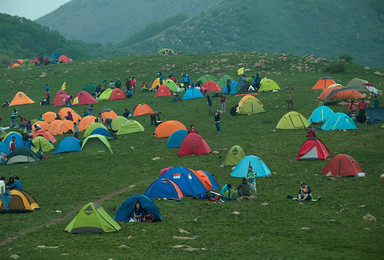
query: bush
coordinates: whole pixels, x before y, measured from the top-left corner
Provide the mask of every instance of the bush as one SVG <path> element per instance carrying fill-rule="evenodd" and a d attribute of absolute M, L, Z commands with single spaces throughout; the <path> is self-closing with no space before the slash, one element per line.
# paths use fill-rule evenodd
<path fill-rule="evenodd" d="M 339 55 L 338 59 L 343 60 L 346 62 L 351 63 L 353 59 L 353 57 L 349 54 L 342 54 L 340 55 Z"/>
<path fill-rule="evenodd" d="M 335 60 L 337 61 L 333 61 L 325 68 L 325 72 L 336 73 L 345 73 L 346 71 L 347 64 L 346 63 L 344 60 Z"/>

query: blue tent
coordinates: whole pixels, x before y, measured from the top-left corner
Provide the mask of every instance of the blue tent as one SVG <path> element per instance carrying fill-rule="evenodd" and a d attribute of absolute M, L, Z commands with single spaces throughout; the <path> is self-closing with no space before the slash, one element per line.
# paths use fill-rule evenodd
<path fill-rule="evenodd" d="M 249 166 L 252 166 L 253 170 L 256 174 L 256 177 L 265 177 L 270 176 L 271 172 L 264 162 L 258 157 L 253 155 L 250 155 L 245 157 L 240 161 L 232 172 L 231 175 L 233 177 L 237 177 L 241 178 L 245 177 Z"/>
<path fill-rule="evenodd" d="M 71 136 L 67 136 L 60 142 L 56 150 L 53 154 L 63 153 L 70 152 L 77 152 L 81 151 L 81 149 L 80 140 Z"/>
<path fill-rule="evenodd" d="M 219 189 L 220 187 L 219 183 L 217 181 L 212 175 L 205 171 L 201 170 L 204 174 L 206 174 L 210 181 L 212 186 L 212 189 L 215 190 Z"/>
<path fill-rule="evenodd" d="M 177 184 L 171 180 L 164 178 L 160 178 L 156 180 L 155 180 L 147 189 L 144 194 L 146 196 L 150 198 L 161 198 L 174 199 L 178 200 L 182 198 L 183 194 Z"/>
<path fill-rule="evenodd" d="M 325 121 L 321 127 L 321 130 L 344 130 L 357 129 L 357 127 L 353 120 L 347 115 L 345 113 L 337 112 L 332 115 Z"/>
<path fill-rule="evenodd" d="M 185 130 L 181 130 L 183 129 L 179 130 L 178 130 L 171 134 L 171 135 L 168 140 L 167 144 L 167 148 L 176 148 L 180 147 L 181 144 L 184 139 L 188 134 L 189 133 Z"/>
<path fill-rule="evenodd" d="M 10 145 L 2 142 L 0 142 L 0 153 L 3 153 L 8 155 L 9 154 L 10 154 L 9 146 Z"/>
<path fill-rule="evenodd" d="M 16 147 L 22 147 L 26 146 L 24 144 L 23 138 L 21 134 L 17 132 L 13 132 L 13 133 L 7 135 L 7 136 L 3 141 L 4 143 L 9 145 L 9 143 L 12 139 L 13 136 L 15 136 L 15 139 Z"/>
<path fill-rule="evenodd" d="M 202 98 L 204 97 L 202 93 L 197 89 L 193 87 L 189 88 L 184 94 L 182 100 L 186 100 L 198 98 Z"/>
<path fill-rule="evenodd" d="M 98 134 L 101 135 L 105 136 L 109 139 L 113 139 L 113 137 L 110 132 L 106 129 L 101 127 L 94 129 L 90 135 Z"/>
<path fill-rule="evenodd" d="M 184 195 L 189 196 L 195 196 L 200 195 L 206 192 L 207 191 L 204 186 L 191 170 L 187 168 L 181 167 L 173 167 L 161 175 L 162 178 L 166 178 L 171 180 L 177 184 L 181 190 Z"/>
<path fill-rule="evenodd" d="M 326 106 L 318 106 L 312 113 L 312 114 L 308 120 L 311 123 L 317 123 L 324 122 L 334 113 L 332 109 Z"/>
<path fill-rule="evenodd" d="M 157 206 L 149 197 L 142 195 L 133 195 L 125 200 L 120 206 L 118 209 L 114 218 L 117 221 L 121 221 L 128 222 L 130 217 L 129 217 L 133 210 L 136 205 L 137 202 L 139 202 L 141 206 L 147 213 L 148 214 L 152 214 L 154 217 L 154 221 L 161 221 L 162 217 Z"/>
<path fill-rule="evenodd" d="M 238 82 L 234 80 L 231 80 L 230 84 L 231 90 L 230 88 L 230 93 L 228 94 L 232 95 L 236 95 L 237 94 L 237 90 Z M 222 93 L 227 94 L 228 92 L 227 85 L 225 85 L 222 91 Z"/>

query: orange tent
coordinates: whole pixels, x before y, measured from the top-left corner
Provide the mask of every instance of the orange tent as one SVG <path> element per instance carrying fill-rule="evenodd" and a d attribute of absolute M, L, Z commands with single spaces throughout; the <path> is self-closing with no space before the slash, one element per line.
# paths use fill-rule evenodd
<path fill-rule="evenodd" d="M 48 130 L 52 135 L 56 135 L 55 132 L 56 129 L 62 121 L 63 120 L 55 120 L 51 122 L 49 126 Z"/>
<path fill-rule="evenodd" d="M 207 81 L 200 87 L 204 88 L 202 87 L 206 88 L 207 92 L 215 92 L 222 91 L 221 87 L 215 82 L 213 81 Z"/>
<path fill-rule="evenodd" d="M 12 101 L 9 105 L 10 106 L 21 105 L 25 104 L 29 104 L 36 103 L 31 99 L 26 95 L 26 94 L 22 92 L 18 92 L 15 96 Z"/>
<path fill-rule="evenodd" d="M 121 89 L 117 88 L 114 88 L 112 92 L 109 97 L 109 100 L 113 100 L 126 99 L 126 97 L 124 93 Z"/>
<path fill-rule="evenodd" d="M 133 113 L 133 117 L 142 115 L 149 114 L 153 113 L 153 109 L 149 106 L 146 104 L 138 104 L 135 108 Z"/>
<path fill-rule="evenodd" d="M 164 85 L 161 85 L 158 89 L 156 93 L 155 97 L 166 96 L 171 96 L 172 94 L 172 93 L 168 86 Z"/>
<path fill-rule="evenodd" d="M 357 98 L 359 99 L 365 97 L 355 89 L 351 89 L 349 90 L 341 91 L 334 94 L 331 98 L 332 99 L 352 99 Z M 326 100 L 333 90 L 337 90 L 345 88 L 341 85 L 339 84 L 335 84 L 330 86 L 326 89 L 325 88 L 317 99 Z"/>
<path fill-rule="evenodd" d="M 53 143 L 57 142 L 56 138 L 48 131 L 46 130 L 41 130 L 43 129 L 39 130 L 33 135 L 33 138 L 35 138 L 40 135 L 44 137 L 46 139 L 52 142 Z"/>
<path fill-rule="evenodd" d="M 324 78 L 320 78 L 312 88 L 313 89 L 325 89 L 334 84 L 336 84 L 336 82 L 330 77 L 322 77 Z"/>
<path fill-rule="evenodd" d="M 102 112 L 101 117 L 102 115 L 103 121 L 104 122 L 105 122 L 106 118 L 111 118 L 112 120 L 117 117 L 117 114 L 112 110 L 108 111 L 106 111 Z"/>
<path fill-rule="evenodd" d="M 79 115 L 72 109 L 68 107 L 64 107 L 63 109 L 62 107 L 58 113 L 63 121 L 64 119 L 65 121 L 65 116 L 69 115 L 68 114 L 68 111 L 70 111 L 72 115 L 73 119 L 74 122 L 78 122 L 82 119 L 80 115 Z"/>
<path fill-rule="evenodd" d="M 98 118 L 92 115 L 89 115 L 83 118 L 82 119 L 78 125 L 79 129 L 79 131 L 85 131 L 88 127 L 90 125 L 95 122 L 95 120 Z"/>
<path fill-rule="evenodd" d="M 57 115 L 55 112 L 47 111 L 49 112 L 44 113 L 42 116 L 44 120 L 44 122 L 50 123 L 56 119 Z"/>
<path fill-rule="evenodd" d="M 63 134 L 66 133 L 71 130 L 73 133 L 74 131 L 74 121 L 68 120 L 61 120 L 60 124 L 54 130 L 53 135 Z"/>
<path fill-rule="evenodd" d="M 32 126 L 32 134 L 34 134 L 36 132 L 35 127 L 35 125 L 39 125 L 40 126 L 42 130 L 48 130 L 50 125 L 48 122 L 42 121 L 39 121 L 35 122 Z"/>
<path fill-rule="evenodd" d="M 65 55 L 61 55 L 58 60 L 60 61 L 58 62 L 68 63 L 66 62 L 71 62 L 72 60 L 66 56 Z"/>
<path fill-rule="evenodd" d="M 160 86 L 160 78 L 156 78 L 152 84 L 151 89 L 155 89 L 157 87 L 155 86 Z"/>
<path fill-rule="evenodd" d="M 209 178 L 203 171 L 199 170 L 195 171 L 195 170 L 190 169 L 200 181 L 207 190 L 213 190 L 213 188 L 210 180 L 209 179 Z"/>
<path fill-rule="evenodd" d="M 173 133 L 178 130 L 187 130 L 185 126 L 181 122 L 174 120 L 169 120 L 171 121 L 166 121 L 157 126 L 154 133 L 154 137 L 159 138 L 164 138 L 168 137 Z"/>

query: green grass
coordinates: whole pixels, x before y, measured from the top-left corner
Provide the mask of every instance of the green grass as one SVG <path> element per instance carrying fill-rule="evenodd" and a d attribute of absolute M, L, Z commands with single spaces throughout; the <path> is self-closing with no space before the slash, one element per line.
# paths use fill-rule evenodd
<path fill-rule="evenodd" d="M 269 61 L 267 69 L 257 71 L 253 66 L 263 55 L 255 53 L 225 53 L 204 55 L 167 57 L 149 56 L 131 56 L 100 60 L 75 61 L 71 64 L 1 71 L 0 100 L 11 100 L 17 91 L 23 91 L 36 102 L 43 99 L 45 82 L 49 83 L 52 93 L 56 92 L 65 80 L 69 94 L 76 95 L 86 83 L 135 76 L 140 84 L 143 80 L 152 83 L 158 70 L 166 74 L 172 68 L 178 80 L 182 72 L 189 73 L 193 80 L 206 73 L 219 77 L 227 73 L 237 80 L 236 69 L 245 66 L 248 75 L 259 73 L 275 80 L 282 89 L 279 93 L 262 93 L 257 96 L 265 106 L 266 113 L 249 116 L 231 117 L 228 112 L 221 117 L 222 135 L 216 134 L 213 117 L 208 115 L 207 99 L 201 99 L 172 103 L 169 97 L 154 98 L 154 93 L 136 93 L 133 98 L 120 101 L 102 101 L 95 105 L 95 113 L 110 106 L 118 115 L 126 108 L 132 109 L 137 103 L 145 102 L 162 113 L 162 120 L 179 120 L 187 126 L 194 124 L 200 134 L 217 154 L 187 157 L 177 157 L 177 149 L 166 149 L 166 139 L 153 139 L 149 116 L 134 118 L 145 126 L 145 132 L 121 136 L 110 143 L 115 154 L 109 156 L 83 157 L 76 153 L 55 155 L 49 154 L 47 159 L 34 164 L 1 166 L 0 175 L 18 175 L 27 190 L 36 198 L 42 210 L 31 214 L 0 214 L 0 240 L 19 234 L 27 229 L 42 225 L 42 227 L 0 247 L 1 257 L 5 259 L 14 253 L 29 259 L 67 258 L 72 259 L 114 259 L 137 258 L 165 259 L 196 258 L 292 259 L 315 258 L 377 259 L 383 256 L 383 180 L 379 176 L 384 172 L 382 124 L 358 125 L 358 130 L 345 132 L 316 132 L 328 148 L 332 157 L 344 152 L 355 158 L 367 174 L 367 178 L 339 178 L 331 179 L 319 174 L 327 161 L 298 162 L 294 160 L 299 149 L 305 138 L 305 130 L 274 130 L 278 121 L 287 111 L 285 101 L 288 96 L 293 96 L 295 109 L 308 118 L 318 104 L 317 97 L 321 92 L 310 89 L 321 76 L 331 76 L 339 83 L 345 84 L 355 76 L 377 84 L 383 79 L 357 64 L 349 64 L 345 74 L 326 75 L 321 71 L 328 63 L 310 64 L 307 72 L 290 71 L 290 64 L 306 63 L 298 58 L 288 55 L 288 61 L 282 61 L 275 54 L 262 58 Z M 134 194 L 143 194 L 149 184 L 157 178 L 161 169 L 170 166 L 181 166 L 209 171 L 221 184 L 230 183 L 236 186 L 241 180 L 230 177 L 231 167 L 220 168 L 220 159 L 233 144 L 241 145 L 246 154 L 259 156 L 275 174 L 269 178 L 257 179 L 259 200 L 218 204 L 186 198 L 180 202 L 156 201 L 164 219 L 162 223 L 146 224 L 123 223 L 121 232 L 103 235 L 72 235 L 64 232 L 65 226 L 71 221 L 75 214 L 58 223 L 46 226 L 47 222 L 64 216 L 76 208 L 130 185 L 136 185 L 125 192 L 100 203 L 112 216 L 124 200 Z M 315 196 L 322 195 L 324 199 L 317 203 L 300 203 L 285 199 L 287 195 L 297 193 L 300 181 L 306 181 L 312 188 Z M 32 119 L 49 110 L 58 112 L 59 108 L 34 105 L 17 106 L 20 115 Z M 0 110 L 3 121 L 0 126 L 9 125 L 10 108 Z M 241 97 L 227 96 L 227 112 Z M 333 111 L 347 112 L 347 107 L 330 103 Z M 176 240 L 173 236 L 200 236 L 194 240 Z M 177 245 L 188 245 L 199 250 L 189 251 L 173 247 Z M 361 219 L 368 213 L 376 217 L 376 223 Z M 60 246 L 56 249 L 39 249 L 38 245 Z M 214 110 L 220 107 L 220 100 L 214 97 Z M 78 114 L 87 106 L 73 107 Z M 180 228 L 191 232 L 186 234 L 178 232 Z M 310 227 L 310 232 L 302 231 L 301 227 Z M 286 86 L 294 87 L 293 91 L 284 90 Z M 216 73 L 209 72 L 214 68 L 220 68 Z M 59 142 L 65 136 L 56 136 Z M 44 70 L 47 76 L 39 77 Z M 119 248 L 124 244 L 130 248 Z"/>

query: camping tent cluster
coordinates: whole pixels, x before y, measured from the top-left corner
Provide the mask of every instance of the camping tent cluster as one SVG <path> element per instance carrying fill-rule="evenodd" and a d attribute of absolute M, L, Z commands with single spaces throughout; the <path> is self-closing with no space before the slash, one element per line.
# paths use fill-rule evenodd
<path fill-rule="evenodd" d="M 53 64 L 60 63 L 65 63 L 73 61 L 65 55 L 60 55 L 62 54 L 54 53 L 56 54 L 52 54 L 49 56 L 44 58 L 41 54 L 39 57 L 31 59 L 18 59 L 10 63 L 9 68 L 26 67 L 36 66 Z"/>

